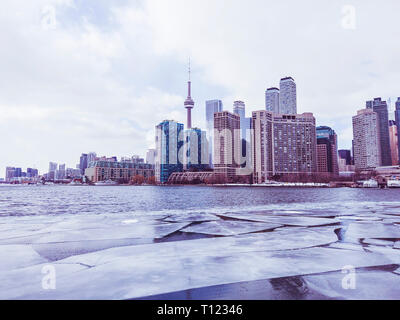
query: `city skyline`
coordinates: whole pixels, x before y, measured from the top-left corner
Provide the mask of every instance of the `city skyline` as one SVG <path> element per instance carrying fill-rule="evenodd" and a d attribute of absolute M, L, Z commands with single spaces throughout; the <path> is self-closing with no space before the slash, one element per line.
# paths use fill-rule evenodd
<path fill-rule="evenodd" d="M 354 2 L 358 18 L 356 30 L 348 30 L 342 27 L 342 7 L 333 3 L 326 6 L 315 4 L 319 13 L 318 17 L 307 11 L 302 16 L 296 3 L 294 13 L 285 12 L 291 22 L 288 27 L 276 28 L 284 17 L 281 4 L 253 1 L 246 9 L 235 2 L 226 13 L 221 4 L 212 4 L 214 11 L 210 14 L 206 9 L 211 4 L 203 3 L 172 1 L 167 5 L 161 1 L 119 2 L 84 4 L 78 1 L 42 1 L 22 5 L 18 1 L 4 3 L 13 20 L 2 14 L 2 39 L 8 43 L 0 61 L 3 72 L 2 93 L 0 97 L 0 133 L 3 138 L 1 144 L 0 177 L 4 177 L 5 167 L 37 168 L 43 174 L 50 160 L 74 168 L 82 152 L 93 150 L 100 154 L 124 156 L 135 154 L 145 155 L 147 149 L 153 147 L 154 123 L 169 118 L 186 124 L 186 114 L 182 104 L 185 98 L 187 74 L 185 66 L 190 55 L 192 64 L 192 80 L 197 84 L 192 98 L 197 102 L 192 115 L 194 126 L 205 128 L 205 100 L 220 99 L 230 112 L 233 101 L 240 100 L 245 101 L 248 118 L 252 111 L 263 109 L 266 89 L 277 84 L 282 77 L 291 76 L 296 80 L 298 113 L 313 112 L 318 125 L 328 125 L 336 131 L 340 149 L 351 149 L 352 130 L 351 117 L 372 97 L 380 97 L 393 103 L 389 107 L 389 117 L 393 119 L 394 104 L 398 95 L 395 84 L 400 82 L 393 66 L 399 63 L 393 40 L 397 31 L 387 28 L 396 17 L 392 13 L 400 5 L 393 0 L 390 12 L 359 1 Z M 239 27 L 225 23 L 225 19 L 232 19 L 240 11 L 247 23 Z M 372 37 L 378 37 L 382 50 L 368 51 Z M 253 50 L 260 38 L 270 38 L 257 51 Z M 242 41 L 249 47 L 237 53 L 236 47 L 238 41 Z M 185 15 L 187 11 L 197 13 L 190 25 Z M 267 12 L 268 22 L 260 22 L 258 12 Z M 155 35 L 151 43 L 141 40 L 152 31 Z M 290 25 L 298 25 L 296 37 L 290 35 Z M 380 22 L 371 27 L 367 22 L 372 16 Z M 283 46 L 274 46 L 275 50 L 268 50 L 272 39 Z M 51 19 L 49 7 L 54 9 L 56 19 Z M 334 48 L 344 46 L 348 49 L 338 52 Z M 222 30 L 227 35 L 220 44 Z M 222 13 L 221 21 L 212 18 Z M 280 41 L 286 37 L 291 46 Z M 172 40 L 166 44 L 164 38 Z M 166 11 L 169 18 L 162 16 Z M 7 27 L 12 20 L 13 27 Z"/>

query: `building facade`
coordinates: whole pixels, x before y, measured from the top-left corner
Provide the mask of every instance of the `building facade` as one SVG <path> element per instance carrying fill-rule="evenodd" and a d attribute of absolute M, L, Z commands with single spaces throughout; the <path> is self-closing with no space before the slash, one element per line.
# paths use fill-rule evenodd
<path fill-rule="evenodd" d="M 214 114 L 214 168 L 215 173 L 223 177 L 228 181 L 231 181 L 236 176 L 237 170 L 240 166 L 241 150 L 240 116 L 226 111 L 221 112 Z"/>
<path fill-rule="evenodd" d="M 81 175 L 84 175 L 85 171 L 88 166 L 88 154 L 85 154 L 83 153 L 80 158 L 79 168 L 81 172 Z"/>
<path fill-rule="evenodd" d="M 207 139 L 206 132 L 198 128 L 193 128 L 184 131 L 184 144 L 183 148 L 184 156 L 184 165 L 183 167 L 185 171 L 201 171 L 205 170 L 209 168 L 208 159 L 208 144 Z"/>
<path fill-rule="evenodd" d="M 146 154 L 146 162 L 147 164 L 151 164 L 154 165 L 155 163 L 156 154 L 156 150 L 154 149 L 149 149 Z"/>
<path fill-rule="evenodd" d="M 338 162 L 338 149 L 337 136 L 334 130 L 329 127 L 325 126 L 321 126 L 316 128 L 317 140 L 318 168 L 318 172 L 325 173 L 330 173 L 338 176 L 339 171 Z"/>
<path fill-rule="evenodd" d="M 400 134 L 400 98 L 399 96 L 395 104 L 395 118 L 397 129 L 397 133 Z M 398 157 L 400 161 L 400 139 L 398 139 L 398 147 L 399 155 Z"/>
<path fill-rule="evenodd" d="M 112 181 L 128 183 L 134 177 L 139 175 L 145 177 L 143 178 L 148 179 L 154 176 L 154 166 L 147 164 L 139 164 L 131 162 L 98 161 L 92 161 L 89 165 L 89 167 L 85 170 L 85 174 L 91 182 L 95 183 L 103 181 L 112 180 Z"/>
<path fill-rule="evenodd" d="M 375 168 L 381 166 L 381 151 L 379 123 L 379 118 L 377 113 L 370 108 L 369 108 L 358 111 L 357 115 L 353 117 L 353 148 L 354 162 L 356 170 L 362 170 Z"/>
<path fill-rule="evenodd" d="M 252 159 L 251 154 L 251 139 L 252 141 L 251 132 L 251 128 L 252 118 L 246 118 L 246 109 L 244 101 L 235 101 L 233 108 L 233 113 L 240 117 L 240 124 L 241 154 L 242 158 L 240 162 L 240 167 L 244 169 L 246 168 L 250 168 L 249 175 L 252 171 L 251 166 Z"/>
<path fill-rule="evenodd" d="M 372 101 L 366 101 L 367 108 L 372 110 L 377 113 L 379 125 L 379 140 L 381 156 L 381 162 L 380 160 L 382 166 L 391 166 L 392 164 L 390 145 L 389 131 L 389 127 L 388 125 L 389 121 L 388 116 L 388 109 L 387 102 L 382 100 L 381 98 L 376 98 Z"/>
<path fill-rule="evenodd" d="M 183 149 L 182 147 L 184 143 L 184 125 L 175 121 L 165 120 L 156 127 L 156 150 L 155 173 L 156 182 L 161 183 L 167 183 L 169 176 L 174 172 L 183 172 Z"/>
<path fill-rule="evenodd" d="M 253 178 L 255 183 L 263 183 L 275 176 L 294 174 L 308 174 L 317 172 L 317 161 L 316 132 L 315 119 L 312 113 L 306 113 L 299 115 L 292 115 L 276 114 L 265 111 L 257 111 L 253 113 L 253 130 L 254 134 L 252 151 L 254 172 Z"/>
<path fill-rule="evenodd" d="M 266 111 L 272 112 L 275 113 L 279 113 L 279 101 L 280 91 L 278 88 L 274 87 L 270 88 L 268 88 L 265 93 L 265 101 Z"/>
<path fill-rule="evenodd" d="M 338 153 L 339 159 L 344 159 L 346 165 L 351 165 L 352 163 L 352 161 L 351 150 L 347 150 L 341 149 L 343 150 L 338 150 Z"/>
<path fill-rule="evenodd" d="M 282 114 L 297 114 L 297 91 L 296 84 L 293 78 L 291 77 L 281 78 L 280 83 L 279 106 L 279 113 Z"/>
<path fill-rule="evenodd" d="M 210 101 L 206 101 L 206 125 L 208 142 L 209 164 L 210 168 L 213 168 L 213 154 L 214 150 L 213 150 L 214 128 L 214 113 L 221 112 L 222 112 L 223 108 L 223 104 L 221 100 L 208 100 Z"/>
<path fill-rule="evenodd" d="M 389 122 L 389 135 L 390 141 L 391 157 L 392 165 L 398 165 L 399 163 L 399 159 L 398 140 L 398 136 L 397 125 L 395 121 L 391 120 Z"/>

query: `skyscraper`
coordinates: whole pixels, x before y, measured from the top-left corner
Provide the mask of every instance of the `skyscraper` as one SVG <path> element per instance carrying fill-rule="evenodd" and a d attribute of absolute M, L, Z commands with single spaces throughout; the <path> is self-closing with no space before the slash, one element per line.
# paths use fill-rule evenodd
<path fill-rule="evenodd" d="M 156 126 L 156 152 L 155 171 L 156 181 L 160 183 L 166 183 L 170 175 L 174 172 L 182 172 L 183 170 L 183 136 L 184 125 L 180 123 L 170 120 L 166 120 Z"/>
<path fill-rule="evenodd" d="M 316 128 L 317 140 L 318 162 L 318 171 L 322 173 L 331 173 L 336 175 L 339 173 L 338 162 L 337 137 L 335 131 L 329 127 L 325 126 L 321 126 Z"/>
<path fill-rule="evenodd" d="M 209 164 L 210 168 L 213 168 L 213 152 L 214 122 L 214 113 L 218 112 L 222 112 L 223 106 L 223 105 L 221 100 L 208 100 L 210 101 L 206 101 L 206 121 L 207 131 L 209 159 Z"/>
<path fill-rule="evenodd" d="M 187 111 L 187 128 L 190 129 L 192 128 L 191 112 L 194 106 L 194 102 L 192 98 L 191 97 L 191 81 L 190 76 L 191 72 L 190 67 L 190 62 L 189 65 L 189 71 L 188 90 L 188 94 L 187 98 L 184 103 L 184 105 Z"/>
<path fill-rule="evenodd" d="M 240 117 L 236 114 L 231 113 L 227 111 L 225 111 L 214 114 L 214 126 L 215 130 L 214 135 L 214 172 L 230 182 L 235 176 L 239 167 L 241 145 L 240 132 Z"/>
<path fill-rule="evenodd" d="M 6 182 L 10 182 L 15 176 L 15 169 L 17 168 L 13 167 L 6 167 L 5 180 Z"/>
<path fill-rule="evenodd" d="M 264 110 L 253 112 L 253 125 L 254 137 L 252 151 L 253 155 L 254 173 L 254 181 L 261 184 L 276 175 L 301 174 L 309 174 L 317 171 L 316 138 L 316 134 L 315 119 L 312 113 L 304 113 L 300 115 L 288 115 L 276 114 Z"/>
<path fill-rule="evenodd" d="M 277 88 L 273 87 L 266 90 L 265 95 L 265 102 L 266 110 L 275 113 L 279 113 L 279 102 L 280 90 Z"/>
<path fill-rule="evenodd" d="M 233 109 L 233 113 L 238 115 L 242 118 L 245 118 L 245 103 L 242 101 L 234 101 Z"/>
<path fill-rule="evenodd" d="M 284 114 L 297 114 L 297 93 L 296 84 L 293 78 L 291 77 L 281 78 L 280 84 L 279 105 L 279 113 Z"/>
<path fill-rule="evenodd" d="M 400 98 L 399 96 L 395 104 L 395 118 L 397 129 L 397 133 L 399 136 L 400 132 Z M 398 145 L 399 155 L 398 157 L 400 161 L 400 139 L 398 139 Z"/>
<path fill-rule="evenodd" d="M 241 155 L 242 157 L 240 165 L 244 168 L 251 165 L 251 131 L 250 133 L 251 125 L 251 118 L 246 118 L 246 112 L 245 103 L 242 101 L 235 101 L 233 107 L 233 113 L 240 117 L 240 126 L 241 132 L 240 136 L 241 142 Z"/>
<path fill-rule="evenodd" d="M 81 172 L 81 175 L 84 175 L 86 168 L 88 168 L 88 154 L 82 154 L 80 158 L 80 161 L 79 168 Z"/>
<path fill-rule="evenodd" d="M 208 148 L 207 143 L 206 132 L 198 128 L 192 128 L 184 131 L 184 141 L 185 141 L 183 149 L 184 159 L 184 170 L 189 171 L 203 171 L 209 167 L 208 162 Z"/>
<path fill-rule="evenodd" d="M 379 124 L 378 128 L 379 132 L 379 141 L 381 153 L 381 162 L 380 160 L 382 166 L 388 166 L 392 165 L 391 157 L 390 144 L 388 121 L 389 121 L 388 116 L 388 108 L 387 103 L 380 98 L 376 98 L 372 101 L 367 101 L 366 105 L 368 109 L 372 109 L 378 116 L 378 120 Z"/>
<path fill-rule="evenodd" d="M 340 159 L 344 159 L 345 161 L 345 165 L 351 165 L 352 163 L 351 150 L 338 150 L 338 154 Z"/>
<path fill-rule="evenodd" d="M 389 120 L 389 129 L 390 143 L 391 155 L 392 165 L 398 165 L 399 163 L 399 159 L 398 140 L 398 136 L 397 125 L 395 121 L 391 120 Z"/>
<path fill-rule="evenodd" d="M 90 163 L 96 161 L 97 155 L 95 152 L 89 152 L 87 158 L 87 165 L 89 168 Z"/>
<path fill-rule="evenodd" d="M 381 166 L 381 151 L 379 123 L 379 118 L 377 113 L 370 108 L 369 108 L 358 111 L 357 115 L 353 117 L 353 133 L 354 149 L 353 153 L 355 166 L 356 170 L 371 169 Z"/>
<path fill-rule="evenodd" d="M 155 164 L 156 150 L 154 149 L 149 149 L 146 154 L 146 164 L 149 164 L 153 165 Z"/>

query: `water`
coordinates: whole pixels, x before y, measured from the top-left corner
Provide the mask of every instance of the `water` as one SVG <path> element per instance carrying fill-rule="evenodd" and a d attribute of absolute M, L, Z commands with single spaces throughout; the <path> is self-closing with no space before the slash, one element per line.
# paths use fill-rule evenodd
<path fill-rule="evenodd" d="M 337 189 L 287 188 L 251 188 L 245 187 L 223 188 L 218 187 L 214 188 L 193 186 L 177 187 L 113 187 L 49 186 L 0 186 L 0 216 L 50 215 L 71 214 L 96 214 L 156 212 L 169 212 L 173 213 L 197 211 L 218 212 L 225 209 L 241 211 L 259 209 L 277 209 L 306 208 L 314 209 L 323 208 L 351 207 L 355 204 L 372 204 L 391 202 L 400 204 L 400 190 L 394 189 L 385 190 L 375 189 L 353 189 L 341 188 Z"/>
<path fill-rule="evenodd" d="M 238 299 L 400 299 L 400 189 L 341 189 L 218 187 L 144 187 L 30 186 L 4 186 L 0 187 L 0 299 L 171 299 Z M 57 269 L 57 289 L 49 291 L 42 288 L 43 266 Z M 342 286 L 342 268 L 352 266 L 359 279 L 355 290 L 345 290 Z"/>

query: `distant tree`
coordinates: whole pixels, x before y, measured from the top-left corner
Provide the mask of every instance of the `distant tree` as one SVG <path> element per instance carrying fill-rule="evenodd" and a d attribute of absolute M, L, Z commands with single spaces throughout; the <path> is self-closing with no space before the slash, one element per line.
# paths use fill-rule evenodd
<path fill-rule="evenodd" d="M 144 176 L 140 175 L 137 175 L 133 177 L 131 181 L 131 183 L 132 183 L 136 185 L 142 185 L 145 181 L 145 180 Z"/>

